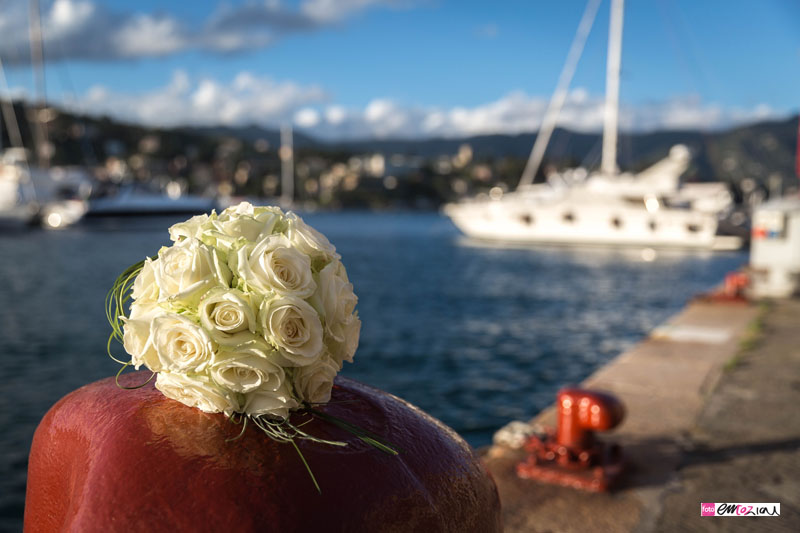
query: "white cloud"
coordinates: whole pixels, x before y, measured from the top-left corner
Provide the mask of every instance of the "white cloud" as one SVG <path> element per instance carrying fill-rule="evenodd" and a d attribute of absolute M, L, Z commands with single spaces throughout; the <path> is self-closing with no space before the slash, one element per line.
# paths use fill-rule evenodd
<path fill-rule="evenodd" d="M 218 94 L 219 92 L 217 84 L 210 80 L 203 80 L 192 94 L 191 99 L 194 108 L 202 110 L 212 110 L 217 102 L 219 98 Z"/>
<path fill-rule="evenodd" d="M 223 4 L 202 23 L 191 25 L 166 12 L 152 13 L 115 11 L 94 0 L 44 0 L 41 4 L 42 33 L 48 61 L 71 59 L 111 60 L 162 56 L 199 49 L 222 53 L 232 53 L 262 48 L 291 33 L 316 30 L 335 24 L 374 6 L 396 4 L 401 0 L 304 0 L 298 5 L 288 5 L 276 0 L 252 0 L 236 5 Z M 0 6 L 0 55 L 7 64 L 22 64 L 30 61 L 27 0 L 3 0 Z"/>
<path fill-rule="evenodd" d="M 51 9 L 47 15 L 45 21 L 45 25 L 55 38 L 69 32 L 71 28 L 80 27 L 86 24 L 92 17 L 95 13 L 95 7 L 91 2 L 86 1 L 56 0 L 53 4 Z"/>
<path fill-rule="evenodd" d="M 325 118 L 327 122 L 334 126 L 341 124 L 347 117 L 347 113 L 345 109 L 341 106 L 333 105 L 335 106 L 329 106 L 325 111 Z"/>
<path fill-rule="evenodd" d="M 102 85 L 91 88 L 79 103 L 81 111 L 107 114 L 132 121 L 159 126 L 196 125 L 241 125 L 254 123 L 273 127 L 289 120 L 313 135 L 328 139 L 452 137 L 500 133 L 513 134 L 537 131 L 547 106 L 547 99 L 515 91 L 489 103 L 471 107 L 457 106 L 446 108 L 405 105 L 391 99 L 375 98 L 362 108 L 348 107 L 329 102 L 330 96 L 320 87 L 299 85 L 289 81 L 277 81 L 243 71 L 228 82 L 208 78 L 194 79 L 179 70 L 164 86 L 145 93 L 136 94 L 112 91 Z M 628 131 L 648 131 L 668 129 L 718 129 L 744 123 L 783 116 L 780 112 L 762 104 L 753 108 L 731 108 L 702 102 L 698 97 L 684 97 L 632 106 L 623 106 L 620 110 L 620 129 Z M 602 130 L 604 99 L 579 87 L 568 94 L 558 125 L 575 131 L 596 132 Z"/>
<path fill-rule="evenodd" d="M 325 138 L 345 138 L 378 137 L 388 138 L 451 137 L 499 133 L 514 134 L 538 131 L 547 106 L 547 99 L 528 95 L 522 92 L 513 92 L 492 102 L 472 107 L 428 108 L 417 106 L 405 106 L 387 99 L 373 99 L 362 109 L 340 109 L 333 118 L 327 112 L 310 132 Z M 627 131 L 644 131 L 686 129 L 714 130 L 750 122 L 782 116 L 780 112 L 762 104 L 753 108 L 728 108 L 713 104 L 706 104 L 694 96 L 640 105 L 624 106 L 620 109 L 620 129 Z M 596 132 L 602 129 L 604 117 L 604 97 L 590 95 L 585 89 L 579 88 L 570 93 L 560 114 L 559 126 L 581 132 Z"/>
<path fill-rule="evenodd" d="M 185 72 L 177 71 L 167 85 L 148 92 L 136 94 L 116 92 L 102 86 L 95 86 L 88 91 L 80 104 L 80 110 L 93 114 L 107 114 L 124 120 L 156 126 L 265 124 L 274 125 L 292 119 L 298 109 L 325 102 L 328 95 L 321 89 L 314 86 L 301 86 L 291 82 L 279 82 L 245 72 L 241 73 L 229 83 L 207 78 L 193 81 Z"/>
<path fill-rule="evenodd" d="M 149 15 L 141 14 L 132 18 L 120 29 L 115 38 L 119 55 L 123 57 L 150 57 L 167 55 L 180 50 L 186 46 L 186 42 L 178 23 L 174 19 L 163 17 L 154 17 Z"/>
<path fill-rule="evenodd" d="M 303 108 L 296 112 L 294 116 L 294 122 L 299 126 L 307 129 L 312 128 L 318 124 L 320 120 L 320 113 L 316 110 L 312 108 Z"/>
<path fill-rule="evenodd" d="M 371 6 L 376 5 L 396 4 L 398 1 L 386 0 L 305 0 L 301 7 L 301 11 L 316 20 L 323 22 L 332 22 L 341 20 L 355 12 L 361 11 Z"/>

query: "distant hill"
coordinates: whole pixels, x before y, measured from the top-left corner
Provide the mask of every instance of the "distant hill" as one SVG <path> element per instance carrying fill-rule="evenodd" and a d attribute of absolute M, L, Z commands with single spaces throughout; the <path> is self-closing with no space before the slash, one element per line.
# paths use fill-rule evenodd
<path fill-rule="evenodd" d="M 665 156 L 673 145 L 683 143 L 693 151 L 693 161 L 684 178 L 691 181 L 721 180 L 730 182 L 736 190 L 748 178 L 765 190 L 778 184 L 784 188 L 798 185 L 794 167 L 798 125 L 798 116 L 783 120 L 768 121 L 717 132 L 690 130 L 628 134 L 622 133 L 619 139 L 618 162 L 623 170 L 639 170 Z M 55 148 L 54 164 L 90 164 L 103 161 L 110 155 L 126 157 L 138 152 L 149 136 L 158 138 L 158 145 L 149 156 L 166 159 L 192 153 L 194 159 L 210 162 L 218 157 L 220 145 L 232 139 L 240 143 L 240 154 L 252 153 L 254 141 L 265 139 L 273 150 L 281 143 L 278 129 L 252 125 L 237 127 L 226 126 L 157 128 L 127 124 L 108 117 L 85 116 L 59 110 L 56 117 L 48 126 Z M 536 138 L 536 133 L 483 135 L 457 138 L 347 140 L 340 142 L 321 140 L 295 129 L 294 143 L 300 157 L 309 152 L 335 154 L 334 159 L 346 158 L 351 154 L 375 153 L 416 155 L 428 160 L 455 154 L 462 144 L 470 144 L 476 161 L 494 162 L 511 159 L 510 168 L 521 168 Z M 583 164 L 592 168 L 600 164 L 601 134 L 573 132 L 556 128 L 545 156 L 545 163 L 559 166 Z M 32 146 L 32 135 L 25 117 L 30 114 L 22 102 L 14 102 L 26 146 Z M 1 140 L 3 146 L 9 146 L 7 131 L 3 128 Z"/>
<path fill-rule="evenodd" d="M 252 142 L 259 140 L 265 140 L 272 146 L 280 146 L 280 130 L 263 127 L 258 125 L 253 124 L 239 127 L 223 126 L 197 126 L 176 128 L 176 131 L 183 132 L 192 135 L 203 135 L 211 137 L 234 137 L 245 141 Z M 318 147 L 322 143 L 312 137 L 299 131 L 295 130 L 293 133 L 293 142 L 295 147 L 300 148 Z"/>
<path fill-rule="evenodd" d="M 618 163 L 623 170 L 638 170 L 664 157 L 674 144 L 685 144 L 692 150 L 694 158 L 689 174 L 692 179 L 709 180 L 729 176 L 737 180 L 749 176 L 757 179 L 773 173 L 793 176 L 798 123 L 798 117 L 783 120 L 763 122 L 718 132 L 704 132 L 696 130 L 672 130 L 630 134 L 622 132 L 619 138 Z M 330 141 L 318 139 L 309 134 L 294 130 L 295 147 L 342 152 L 414 155 L 429 159 L 456 154 L 461 145 L 469 143 L 476 159 L 527 158 L 536 138 L 537 133 L 480 135 L 455 138 L 395 139 L 373 139 Z M 590 166 L 599 165 L 602 138 L 599 133 L 581 133 L 558 128 L 554 131 L 545 158 L 560 163 L 567 161 Z M 280 144 L 280 131 L 255 125 L 240 127 L 217 126 L 175 128 L 176 132 L 213 137 L 232 137 L 251 142 L 265 138 L 273 147 Z"/>
<path fill-rule="evenodd" d="M 623 170 L 639 170 L 665 156 L 674 144 L 686 144 L 693 152 L 693 163 L 687 174 L 689 179 L 700 180 L 724 179 L 736 182 L 748 176 L 762 182 L 773 174 L 793 179 L 798 126 L 798 117 L 784 120 L 764 122 L 719 132 L 703 132 L 695 130 L 679 130 L 632 134 L 622 133 L 619 138 L 618 163 Z M 497 134 L 456 138 L 365 140 L 327 143 L 336 149 L 357 152 L 416 155 L 428 158 L 454 154 L 462 144 L 470 144 L 476 158 L 527 158 L 536 137 L 535 133 L 512 135 Z M 570 161 L 591 166 L 599 164 L 602 138 L 599 133 L 579 133 L 556 128 L 549 144 L 546 159 L 558 162 Z"/>
<path fill-rule="evenodd" d="M 483 135 L 457 138 L 439 138 L 400 140 L 395 139 L 383 140 L 366 140 L 334 142 L 328 144 L 340 149 L 361 152 L 378 152 L 386 154 L 400 153 L 410 155 L 416 155 L 428 158 L 454 154 L 462 144 L 469 144 L 478 158 L 499 158 L 504 157 L 527 158 L 536 139 L 537 133 Z M 619 163 L 624 166 L 645 159 L 656 158 L 666 153 L 669 146 L 679 143 L 699 145 L 704 137 L 702 133 L 695 131 L 666 131 L 653 133 L 628 135 L 623 133 L 620 137 Z M 599 162 L 601 135 L 596 133 L 580 133 L 558 128 L 553 133 L 547 153 L 556 158 L 577 158 L 581 160 L 592 156 L 595 151 Z"/>

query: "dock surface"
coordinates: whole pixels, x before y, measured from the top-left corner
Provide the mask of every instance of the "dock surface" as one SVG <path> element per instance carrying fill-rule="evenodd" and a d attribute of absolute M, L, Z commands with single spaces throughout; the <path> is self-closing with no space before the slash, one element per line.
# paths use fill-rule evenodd
<path fill-rule="evenodd" d="M 800 301 L 789 300 L 763 304 L 727 304 L 695 301 L 637 345 L 607 364 L 580 385 L 613 393 L 625 403 L 628 416 L 616 430 L 599 435 L 602 440 L 622 444 L 629 467 L 616 490 L 607 494 L 586 492 L 517 478 L 514 468 L 525 452 L 500 444 L 492 445 L 483 456 L 497 483 L 503 507 L 505 530 L 511 532 L 783 531 L 800 531 L 800 331 Z M 781 517 L 700 517 L 700 502 L 780 502 Z M 553 427 L 556 419 L 553 406 L 529 422 L 536 427 Z"/>

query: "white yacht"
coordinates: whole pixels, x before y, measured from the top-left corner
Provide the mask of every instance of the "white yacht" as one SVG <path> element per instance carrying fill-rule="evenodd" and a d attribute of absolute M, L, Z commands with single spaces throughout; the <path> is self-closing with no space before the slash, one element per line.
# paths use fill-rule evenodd
<path fill-rule="evenodd" d="M 551 101 L 517 190 L 507 193 L 496 187 L 487 195 L 446 205 L 444 211 L 467 237 L 497 242 L 528 243 L 619 245 L 713 249 L 736 249 L 743 245 L 739 237 L 717 237 L 718 218 L 732 207 L 733 200 L 724 183 L 680 184 L 680 178 L 690 162 L 690 151 L 684 146 L 674 146 L 668 157 L 638 174 L 619 173 L 616 162 L 617 126 L 623 7 L 623 0 L 612 0 L 606 87 L 606 97 L 601 170 L 593 173 L 577 168 L 549 176 L 546 184 L 532 184 L 555 125 L 579 57 L 597 11 L 599 0 L 590 0 L 560 78 L 558 87 Z"/>

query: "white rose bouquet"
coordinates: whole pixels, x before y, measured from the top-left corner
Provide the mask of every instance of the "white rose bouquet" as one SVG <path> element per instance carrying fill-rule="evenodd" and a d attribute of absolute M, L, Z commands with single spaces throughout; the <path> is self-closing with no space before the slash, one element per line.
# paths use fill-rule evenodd
<path fill-rule="evenodd" d="M 109 355 L 124 366 L 147 367 L 156 378 L 155 387 L 169 398 L 210 413 L 224 413 L 236 420 L 237 414 L 245 429 L 248 419 L 278 441 L 312 437 L 289 422 L 289 411 L 298 410 L 324 415 L 311 407 L 330 400 L 333 381 L 345 361 L 352 362 L 358 343 L 361 324 L 356 309 L 357 298 L 334 246 L 295 214 L 272 207 L 255 207 L 246 202 L 218 213 L 197 216 L 168 229 L 173 244 L 125 271 L 113 286 L 106 303 L 112 333 L 109 342 Z M 131 359 L 125 362 L 110 354 L 111 340 L 120 340 Z M 355 428 L 354 433 L 385 451 L 394 451 Z M 130 299 L 129 314 L 124 310 Z"/>

